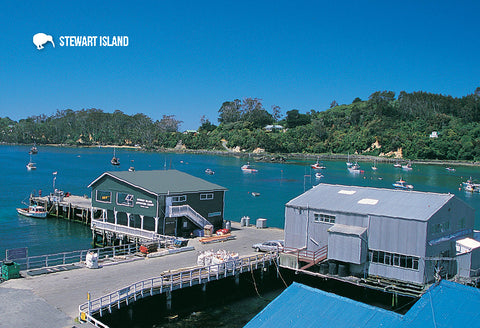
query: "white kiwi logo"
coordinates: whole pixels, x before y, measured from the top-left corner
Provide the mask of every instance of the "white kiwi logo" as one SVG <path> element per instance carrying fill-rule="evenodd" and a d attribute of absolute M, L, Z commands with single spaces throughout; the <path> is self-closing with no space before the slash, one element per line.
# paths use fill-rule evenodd
<path fill-rule="evenodd" d="M 53 37 L 44 33 L 38 33 L 33 36 L 33 42 L 36 46 L 38 50 L 45 48 L 42 46 L 48 42 L 51 42 L 54 48 L 55 46 L 55 45 L 53 41 Z"/>

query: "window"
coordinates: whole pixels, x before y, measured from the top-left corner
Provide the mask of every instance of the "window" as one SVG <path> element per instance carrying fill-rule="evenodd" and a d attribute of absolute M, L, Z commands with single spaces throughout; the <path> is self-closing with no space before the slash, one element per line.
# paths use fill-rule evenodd
<path fill-rule="evenodd" d="M 414 256 L 409 256 L 400 254 L 392 253 L 381 251 L 373 250 L 369 250 L 369 258 L 372 263 L 376 263 L 383 264 L 391 266 L 404 268 L 409 269 L 418 270 L 419 266 L 419 258 Z"/>
<path fill-rule="evenodd" d="M 207 194 L 200 194 L 200 200 L 212 200 L 214 199 L 214 195 L 213 193 L 209 193 Z"/>
<path fill-rule="evenodd" d="M 314 216 L 314 222 L 335 223 L 335 216 L 323 214 L 315 213 Z"/>
<path fill-rule="evenodd" d="M 119 193 L 121 192 L 117 193 L 117 199 L 116 201 L 118 205 L 128 206 L 133 207 L 134 203 L 133 201 L 134 197 L 133 195 L 125 193 Z"/>
<path fill-rule="evenodd" d="M 440 233 L 444 232 L 449 231 L 450 227 L 450 222 L 448 221 L 446 221 L 442 223 L 438 223 L 433 226 L 433 232 L 436 233 Z"/>
<path fill-rule="evenodd" d="M 106 191 L 96 190 L 96 201 L 106 203 L 111 203 L 111 193 L 110 191 Z"/>
<path fill-rule="evenodd" d="M 172 199 L 172 203 L 185 202 L 186 200 L 186 195 L 182 195 L 180 196 L 173 196 Z"/>
<path fill-rule="evenodd" d="M 221 216 L 221 212 L 211 212 L 213 213 L 208 213 L 208 217 L 210 218 L 211 217 Z"/>

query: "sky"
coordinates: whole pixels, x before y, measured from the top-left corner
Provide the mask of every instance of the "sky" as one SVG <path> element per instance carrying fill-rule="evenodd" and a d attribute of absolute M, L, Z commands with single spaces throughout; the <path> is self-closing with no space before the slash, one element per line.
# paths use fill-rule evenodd
<path fill-rule="evenodd" d="M 461 97 L 472 93 L 480 85 L 479 44 L 480 28 L 478 24 L 479 1 L 409 1 L 224 1 L 65 1 L 4 1 L 0 7 L 0 27 L 3 32 L 0 55 L 0 116 L 17 120 L 40 114 L 53 115 L 59 110 L 97 108 L 110 113 L 118 109 L 128 115 L 142 113 L 156 121 L 168 114 L 182 121 L 181 130 L 198 128 L 202 115 L 217 125 L 218 111 L 223 102 L 249 97 L 262 99 L 265 110 L 271 111 L 272 105 L 280 106 L 282 113 L 295 108 L 302 112 L 326 110 L 334 99 L 338 104 L 350 104 L 357 96 L 364 100 L 376 91 L 423 91 Z M 60 46 L 61 36 L 128 36 L 128 46 L 98 46 L 80 47 Z M 55 44 L 47 43 L 39 51 L 32 40 L 36 32 L 51 35 Z"/>

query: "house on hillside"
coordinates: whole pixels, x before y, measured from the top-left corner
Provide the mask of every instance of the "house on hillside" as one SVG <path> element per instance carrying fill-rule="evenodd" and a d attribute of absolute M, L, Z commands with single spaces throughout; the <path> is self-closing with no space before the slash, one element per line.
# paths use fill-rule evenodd
<path fill-rule="evenodd" d="M 398 281 L 423 285 L 441 277 L 453 277 L 457 272 L 456 249 L 456 241 L 473 236 L 474 220 L 474 210 L 468 205 L 453 194 L 445 194 L 364 187 L 324 184 L 320 184 L 288 202 L 285 208 L 285 249 L 314 253 L 325 248 L 325 259 L 333 269 L 337 265 L 357 277 L 377 277 Z M 299 269 L 303 265 L 293 258 L 285 257 L 281 266 Z M 479 264 L 475 259 L 468 262 L 478 268 Z"/>
<path fill-rule="evenodd" d="M 88 187 L 92 188 L 92 207 L 102 214 L 99 218 L 92 218 L 91 227 L 95 234 L 103 236 L 107 235 L 110 239 L 131 240 L 137 238 L 155 239 L 156 235 L 188 236 L 197 229 L 204 229 L 206 225 L 211 225 L 216 229 L 222 228 L 224 217 L 224 204 L 226 188 L 177 170 L 156 170 L 154 171 L 115 171 L 105 172 L 93 181 Z"/>

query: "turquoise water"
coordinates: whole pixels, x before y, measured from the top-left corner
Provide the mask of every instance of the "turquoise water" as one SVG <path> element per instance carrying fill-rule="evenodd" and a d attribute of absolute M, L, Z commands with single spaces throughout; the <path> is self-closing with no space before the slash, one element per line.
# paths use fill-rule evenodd
<path fill-rule="evenodd" d="M 347 170 L 344 162 L 324 161 L 326 169 L 322 171 L 324 177 L 318 180 L 308 166 L 313 161 L 297 161 L 286 164 L 270 163 L 253 163 L 259 173 L 243 173 L 239 167 L 246 162 L 245 158 L 210 155 L 180 154 L 142 152 L 133 150 L 117 149 L 116 154 L 120 159 L 121 163 L 120 167 L 112 167 L 110 160 L 113 155 L 113 150 L 108 148 L 68 148 L 39 146 L 39 154 L 33 156 L 33 160 L 37 163 L 37 170 L 28 172 L 25 166 L 29 162 L 28 146 L 16 146 L 0 145 L 0 165 L 3 169 L 0 202 L 0 258 L 4 257 L 5 248 L 28 247 L 30 255 L 34 255 L 80 249 L 90 247 L 91 233 L 89 228 L 80 224 L 52 218 L 45 220 L 28 218 L 18 215 L 15 209 L 20 206 L 32 191 L 41 189 L 44 195 L 52 191 L 53 172 L 57 172 L 56 187 L 77 195 L 91 195 L 87 185 L 106 170 L 127 170 L 133 159 L 136 170 L 148 170 L 170 168 L 177 169 L 228 188 L 226 196 L 225 215 L 226 220 L 240 221 L 241 216 L 249 215 L 253 224 L 258 217 L 267 218 L 268 226 L 283 227 L 284 215 L 284 204 L 318 182 L 352 185 L 392 188 L 392 183 L 402 177 L 410 184 L 415 185 L 415 190 L 448 193 L 454 193 L 476 209 L 476 228 L 480 227 L 480 194 L 470 194 L 459 190 L 459 184 L 470 176 L 480 178 L 479 167 L 457 166 L 455 172 L 448 172 L 442 165 L 413 165 L 413 171 L 396 170 L 391 164 L 377 164 L 378 171 L 374 172 L 370 168 L 372 163 L 360 163 L 365 174 L 351 174 Z M 207 168 L 214 170 L 215 175 L 206 175 L 203 171 Z M 261 196 L 255 197 L 251 196 L 250 192 L 259 192 Z"/>

